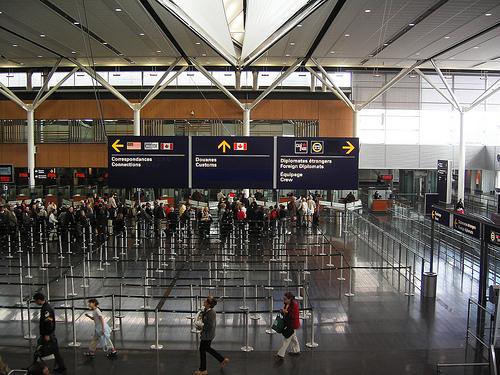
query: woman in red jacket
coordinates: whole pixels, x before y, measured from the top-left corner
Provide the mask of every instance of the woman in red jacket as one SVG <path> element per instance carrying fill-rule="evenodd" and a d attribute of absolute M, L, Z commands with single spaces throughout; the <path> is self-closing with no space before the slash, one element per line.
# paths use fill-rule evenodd
<path fill-rule="evenodd" d="M 276 356 L 277 359 L 282 360 L 284 359 L 287 349 L 291 343 L 291 349 L 290 354 L 294 355 L 298 355 L 300 352 L 300 347 L 295 331 L 296 329 L 300 328 L 299 307 L 298 303 L 295 299 L 295 296 L 291 292 L 287 292 L 284 296 L 284 307 L 281 311 L 284 317 L 285 323 L 285 328 L 283 332 L 284 339 L 283 343 Z"/>

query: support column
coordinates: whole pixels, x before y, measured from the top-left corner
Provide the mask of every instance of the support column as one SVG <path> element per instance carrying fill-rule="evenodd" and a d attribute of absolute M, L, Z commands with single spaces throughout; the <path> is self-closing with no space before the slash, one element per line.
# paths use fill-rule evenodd
<path fill-rule="evenodd" d="M 141 134 L 141 125 L 140 108 L 140 104 L 133 104 L 134 122 L 134 129 L 133 127 L 134 133 L 133 131 L 134 136 L 140 136 Z"/>
<path fill-rule="evenodd" d="M 359 115 L 358 111 L 353 111 L 353 137 L 359 137 L 358 128 L 358 117 Z"/>
<path fill-rule="evenodd" d="M 27 114 L 27 156 L 28 162 L 29 184 L 31 190 L 35 187 L 35 176 L 34 172 L 35 166 L 35 148 L 34 135 L 35 137 L 34 130 L 34 110 L 32 104 L 26 104 Z"/>
<path fill-rule="evenodd" d="M 464 131 L 465 121 L 465 112 L 461 108 L 460 115 L 460 133 L 459 154 L 458 177 L 457 195 L 457 199 L 462 199 L 465 205 L 464 195 L 465 185 L 465 150 L 466 152 L 465 143 Z"/>
<path fill-rule="evenodd" d="M 496 189 L 500 189 L 500 171 L 496 171 L 495 186 Z M 499 208 L 500 210 L 500 207 Z"/>
<path fill-rule="evenodd" d="M 254 91 L 258 90 L 258 71 L 254 70 L 253 72 L 252 70 L 252 90 Z"/>
<path fill-rule="evenodd" d="M 310 74 L 310 90 L 311 92 L 315 92 L 316 90 L 316 77 L 312 74 Z"/>
<path fill-rule="evenodd" d="M 237 69 L 235 72 L 235 89 L 237 90 L 241 90 L 241 70 Z"/>
<path fill-rule="evenodd" d="M 250 136 L 250 108 L 244 108 L 243 111 L 243 128 L 242 135 L 245 136 Z"/>

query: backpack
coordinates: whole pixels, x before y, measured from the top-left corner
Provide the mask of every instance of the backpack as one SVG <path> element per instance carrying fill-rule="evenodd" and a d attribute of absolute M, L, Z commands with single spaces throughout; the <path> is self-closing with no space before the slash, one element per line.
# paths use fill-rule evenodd
<path fill-rule="evenodd" d="M 246 215 L 245 211 L 241 210 L 240 209 L 237 213 L 237 220 L 245 220 L 246 216 Z"/>
<path fill-rule="evenodd" d="M 270 214 L 270 219 L 272 220 L 276 220 L 278 216 L 278 214 L 276 210 L 274 209 L 273 209 Z"/>

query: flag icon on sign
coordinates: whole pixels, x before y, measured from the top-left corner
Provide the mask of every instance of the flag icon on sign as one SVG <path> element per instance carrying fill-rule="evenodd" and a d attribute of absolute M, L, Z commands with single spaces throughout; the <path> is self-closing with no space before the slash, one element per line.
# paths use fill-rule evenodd
<path fill-rule="evenodd" d="M 127 142 L 126 148 L 128 149 L 126 150 L 141 150 L 141 142 Z"/>
<path fill-rule="evenodd" d="M 233 146 L 233 149 L 236 151 L 246 151 L 247 149 L 247 143 L 245 142 L 235 142 Z"/>
<path fill-rule="evenodd" d="M 161 143 L 161 150 L 166 150 L 173 151 L 174 149 L 174 143 Z"/>
<path fill-rule="evenodd" d="M 300 140 L 299 141 L 295 141 L 295 154 L 307 154 L 308 152 L 308 141 L 304 141 Z"/>

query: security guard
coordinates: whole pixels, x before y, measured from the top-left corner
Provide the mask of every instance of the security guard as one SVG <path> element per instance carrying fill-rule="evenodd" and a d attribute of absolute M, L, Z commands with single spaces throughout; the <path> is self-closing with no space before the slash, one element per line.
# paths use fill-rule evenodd
<path fill-rule="evenodd" d="M 37 292 L 33 297 L 33 299 L 37 305 L 41 306 L 40 313 L 39 327 L 40 331 L 40 336 L 38 340 L 38 346 L 50 345 L 50 350 L 51 354 L 54 354 L 56 365 L 53 372 L 64 372 L 66 369 L 62 358 L 59 352 L 58 344 L 55 335 L 55 327 L 56 323 L 54 310 L 51 305 L 47 302 L 45 296 L 41 293 Z"/>

